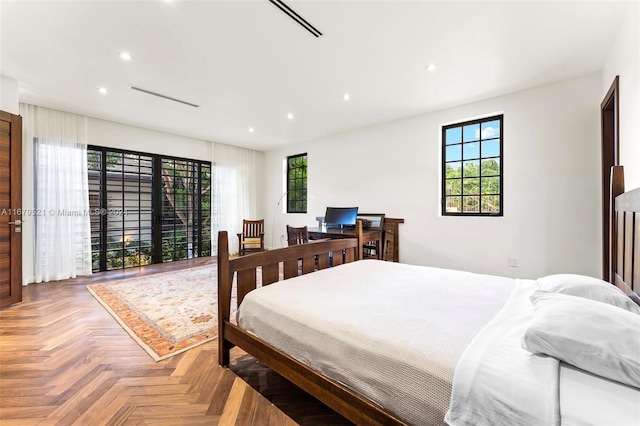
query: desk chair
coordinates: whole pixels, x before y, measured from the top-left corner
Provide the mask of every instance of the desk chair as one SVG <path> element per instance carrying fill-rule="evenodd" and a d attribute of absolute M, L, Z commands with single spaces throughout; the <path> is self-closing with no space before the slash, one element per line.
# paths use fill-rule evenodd
<path fill-rule="evenodd" d="M 363 243 L 362 247 L 363 255 L 362 253 L 363 258 L 367 258 L 381 259 L 383 258 L 381 253 L 383 253 L 382 249 L 378 248 L 384 243 L 380 241 L 376 242 L 377 241 L 370 241 Z"/>
<path fill-rule="evenodd" d="M 287 238 L 289 246 L 301 244 L 305 244 L 309 242 L 308 228 L 307 226 L 299 227 L 294 227 L 287 225 Z"/>
<path fill-rule="evenodd" d="M 243 232 L 237 234 L 239 241 L 239 254 L 242 256 L 247 253 L 264 251 L 264 219 L 259 220 L 243 220 L 243 226 L 242 228 Z"/>
<path fill-rule="evenodd" d="M 367 258 L 384 259 L 384 249 L 385 245 L 384 236 L 384 214 L 376 213 L 371 214 L 365 213 L 359 213 L 357 216 L 357 220 L 361 222 L 363 230 L 369 229 L 382 231 L 384 237 L 378 241 L 364 241 L 362 245 L 362 257 Z"/>

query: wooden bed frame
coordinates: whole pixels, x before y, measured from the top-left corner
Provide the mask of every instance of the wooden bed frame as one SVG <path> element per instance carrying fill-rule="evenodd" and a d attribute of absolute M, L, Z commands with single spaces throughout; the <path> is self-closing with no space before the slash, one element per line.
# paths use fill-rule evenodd
<path fill-rule="evenodd" d="M 406 425 L 408 424 L 369 400 L 335 381 L 321 374 L 253 335 L 245 331 L 230 321 L 233 283 L 235 274 L 237 284 L 237 305 L 239 306 L 246 294 L 256 288 L 258 268 L 261 268 L 261 277 L 262 285 L 267 285 L 275 282 L 329 267 L 333 267 L 361 259 L 362 243 L 358 237 L 354 238 L 325 240 L 252 254 L 230 260 L 228 250 L 228 236 L 226 231 L 219 231 L 218 236 L 218 304 L 219 343 L 219 364 L 226 367 L 230 361 L 230 350 L 234 345 L 239 347 L 293 383 L 356 424 L 365 425 Z"/>
<path fill-rule="evenodd" d="M 626 192 L 624 190 L 624 179 L 623 166 L 613 166 L 611 170 L 611 211 L 610 238 L 610 282 L 622 290 L 640 305 L 640 299 L 638 295 L 640 291 L 640 188 Z"/>
<path fill-rule="evenodd" d="M 238 346 L 270 368 L 356 424 L 361 425 L 407 425 L 407 423 L 364 397 L 318 372 L 235 325 L 230 320 L 233 280 L 236 275 L 238 307 L 248 292 L 256 288 L 257 272 L 261 266 L 263 286 L 280 280 L 360 259 L 361 243 L 358 239 L 329 240 L 258 253 L 234 259 L 229 259 L 228 246 L 228 236 L 226 231 L 220 231 L 218 243 L 218 280 L 219 364 L 226 367 L 230 361 L 230 348 Z M 640 188 L 623 194 L 622 169 L 617 167 L 612 173 L 612 206 L 613 218 L 611 237 L 611 281 L 640 303 L 634 291 L 639 291 L 640 284 Z M 329 253 L 333 253 L 332 266 L 329 261 Z"/>

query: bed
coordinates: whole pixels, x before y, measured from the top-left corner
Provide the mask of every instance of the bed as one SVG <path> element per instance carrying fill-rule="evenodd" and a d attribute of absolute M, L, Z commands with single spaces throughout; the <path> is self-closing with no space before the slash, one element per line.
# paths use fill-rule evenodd
<path fill-rule="evenodd" d="M 218 252 L 219 320 L 219 364 L 229 365 L 229 350 L 236 345 L 356 424 L 480 425 L 484 424 L 563 425 L 584 424 L 631 425 L 640 423 L 640 309 L 636 293 L 640 284 L 640 189 L 623 193 L 621 167 L 612 170 L 612 249 L 610 277 L 618 288 L 595 279 L 568 274 L 553 275 L 530 281 L 372 260 L 359 260 L 359 239 L 328 240 L 229 259 L 227 232 L 219 232 Z M 236 294 L 239 315 L 232 315 L 232 300 Z M 583 356 L 590 351 L 595 340 L 598 356 Z M 558 334 L 558 321 L 572 325 Z"/>

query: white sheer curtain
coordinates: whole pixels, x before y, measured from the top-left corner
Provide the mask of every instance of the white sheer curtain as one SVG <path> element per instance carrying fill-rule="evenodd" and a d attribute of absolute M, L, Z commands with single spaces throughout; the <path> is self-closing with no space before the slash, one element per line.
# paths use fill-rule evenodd
<path fill-rule="evenodd" d="M 243 219 L 262 219 L 257 216 L 257 183 L 256 172 L 259 152 L 253 150 L 214 143 L 213 150 L 213 183 L 212 215 L 213 241 L 212 254 L 217 252 L 217 231 L 226 230 L 229 236 L 229 252 L 238 253 L 238 241 L 236 235 L 241 231 Z"/>
<path fill-rule="evenodd" d="M 91 239 L 87 165 L 87 118 L 82 116 L 21 103 L 20 108 L 23 119 L 23 145 L 28 145 L 32 151 L 33 165 L 33 178 L 25 183 L 33 188 L 33 198 L 25 200 L 25 208 L 31 207 L 24 212 L 33 217 L 33 231 L 29 233 L 33 239 L 33 265 L 30 274 L 32 281 L 41 282 L 71 278 L 81 275 L 91 275 Z"/>

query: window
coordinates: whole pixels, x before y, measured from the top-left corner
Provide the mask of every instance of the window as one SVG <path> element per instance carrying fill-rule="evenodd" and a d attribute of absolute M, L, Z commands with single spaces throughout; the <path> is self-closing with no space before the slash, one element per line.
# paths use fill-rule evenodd
<path fill-rule="evenodd" d="M 211 255 L 211 229 L 210 198 L 211 164 L 207 162 L 172 158 L 156 155 L 110 149 L 90 146 L 87 152 L 88 163 L 90 211 L 100 212 L 91 216 L 91 228 L 93 272 L 102 271 Z"/>
<path fill-rule="evenodd" d="M 443 161 L 442 192 L 442 215 L 473 216 L 502 216 L 503 212 L 503 177 L 502 158 L 503 142 L 503 115 L 449 125 L 442 128 L 442 155 Z"/>
<path fill-rule="evenodd" d="M 297 155 L 288 157 L 287 158 L 287 213 L 307 213 L 307 153 Z"/>
<path fill-rule="evenodd" d="M 207 162 L 163 157 L 159 162 L 161 164 L 162 192 L 162 204 L 161 208 L 162 262 L 187 259 L 211 255 L 211 231 L 210 227 L 211 217 L 210 200 L 211 164 Z"/>
<path fill-rule="evenodd" d="M 91 210 L 100 213 L 91 215 L 91 228 L 93 271 L 111 270 L 154 263 L 152 239 L 152 204 L 153 158 L 147 155 L 106 150 L 90 146 L 87 152 L 88 164 L 89 197 Z"/>

